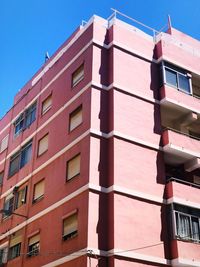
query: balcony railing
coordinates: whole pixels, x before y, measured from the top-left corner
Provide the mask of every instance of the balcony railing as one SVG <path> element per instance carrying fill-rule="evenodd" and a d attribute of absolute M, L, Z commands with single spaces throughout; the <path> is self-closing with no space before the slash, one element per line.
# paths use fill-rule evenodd
<path fill-rule="evenodd" d="M 191 134 L 182 132 L 176 129 L 169 127 L 163 127 L 162 129 L 163 133 L 165 130 L 169 130 L 176 133 L 186 136 L 188 136 L 190 138 L 195 139 L 199 141 L 200 141 L 200 137 L 197 137 Z"/>
<path fill-rule="evenodd" d="M 167 183 L 171 182 L 175 182 L 187 185 L 188 186 L 200 189 L 200 185 L 194 183 L 179 179 L 174 177 L 169 177 L 171 178 L 167 178 Z"/>

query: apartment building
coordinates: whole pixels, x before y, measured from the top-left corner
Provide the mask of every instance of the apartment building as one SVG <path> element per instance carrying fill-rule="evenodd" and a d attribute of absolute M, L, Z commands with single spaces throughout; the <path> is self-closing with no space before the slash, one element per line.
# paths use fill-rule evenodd
<path fill-rule="evenodd" d="M 169 26 L 166 32 L 155 32 L 153 36 L 113 16 L 107 20 L 94 15 L 84 26 L 80 26 L 72 35 L 26 84 L 15 97 L 13 106 L 0 121 L 0 207 L 1 213 L 0 236 L 0 266 L 49 267 L 57 266 L 66 267 L 140 267 L 151 266 L 200 267 L 200 129 L 200 42 Z"/>

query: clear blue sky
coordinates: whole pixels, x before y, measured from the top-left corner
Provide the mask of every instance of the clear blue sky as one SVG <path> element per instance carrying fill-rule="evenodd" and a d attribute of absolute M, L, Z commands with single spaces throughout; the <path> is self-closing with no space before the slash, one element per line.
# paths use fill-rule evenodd
<path fill-rule="evenodd" d="M 172 26 L 200 40 L 200 0 L 17 0 L 0 0 L 0 49 L 1 53 L 0 68 L 0 116 L 1 118 L 12 105 L 14 96 L 41 66 L 43 64 L 45 52 L 48 51 L 51 56 L 56 50 L 67 38 L 81 22 L 83 20 L 87 20 L 94 14 L 107 18 L 111 13 L 110 7 L 112 7 L 158 30 L 167 23 L 167 15 L 170 14 L 172 22 Z"/>

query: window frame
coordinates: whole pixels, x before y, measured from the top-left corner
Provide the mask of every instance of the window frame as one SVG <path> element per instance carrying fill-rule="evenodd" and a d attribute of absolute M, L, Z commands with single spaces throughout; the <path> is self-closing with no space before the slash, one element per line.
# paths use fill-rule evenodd
<path fill-rule="evenodd" d="M 7 149 L 9 140 L 9 134 L 8 134 L 1 140 L 0 145 L 0 153 L 1 153 Z"/>
<path fill-rule="evenodd" d="M 178 67 L 177 67 L 170 63 L 165 61 L 161 63 L 162 73 L 163 79 L 163 83 L 169 85 L 169 86 L 174 88 L 177 89 L 177 90 L 189 95 L 192 95 L 192 91 L 191 76 L 187 71 Z M 170 70 L 169 71 L 174 73 L 176 77 L 176 81 L 177 85 L 174 85 L 168 82 L 167 83 L 166 74 L 166 70 Z M 183 77 L 187 78 L 188 82 L 189 92 L 180 87 L 180 81 L 179 76 L 183 76 Z"/>
<path fill-rule="evenodd" d="M 22 242 L 16 244 L 16 245 L 9 247 L 8 258 L 8 260 L 11 260 L 16 258 L 20 256 L 21 248 L 21 243 Z M 14 249 L 15 250 L 16 250 L 14 255 L 12 255 Z"/>
<path fill-rule="evenodd" d="M 185 207 L 186 207 L 178 204 L 175 206 L 172 203 L 173 228 L 174 238 L 180 240 L 189 242 L 200 243 L 200 215 L 199 217 L 195 215 L 191 214 L 189 214 L 193 211 L 195 211 L 198 209 L 187 207 L 189 211 L 191 212 L 189 213 L 177 210 L 177 207 L 175 207 L 178 205 L 178 208 Z M 189 232 L 190 232 L 189 236 L 181 236 L 178 232 L 178 228 L 181 223 L 180 219 L 180 215 L 182 215 L 189 218 Z M 199 231 L 198 233 L 194 233 L 193 230 L 192 218 L 194 218 L 198 219 L 198 225 Z M 195 235 L 199 235 L 198 239 L 195 239 L 194 237 Z"/>
<path fill-rule="evenodd" d="M 31 126 L 31 125 L 36 119 L 37 101 L 32 104 L 20 114 L 14 122 L 14 137 L 16 137 L 23 131 Z M 16 132 L 17 127 L 18 129 Z M 29 120 L 30 117 L 30 122 Z M 18 127 L 19 125 L 19 128 Z"/>
<path fill-rule="evenodd" d="M 66 180 L 67 182 L 73 179 L 74 179 L 74 178 L 79 176 L 81 172 L 81 153 L 79 153 L 77 154 L 68 160 L 67 159 L 66 166 Z M 80 158 L 79 165 L 79 172 L 74 175 L 70 178 L 68 178 L 69 163 L 71 162 L 76 158 L 78 157 Z"/>
<path fill-rule="evenodd" d="M 71 78 L 71 88 L 73 88 L 77 85 L 84 79 L 85 75 L 85 66 L 84 62 L 81 64 L 80 65 L 77 69 L 76 67 L 76 70 L 72 73 Z M 78 73 L 81 69 L 83 72 L 83 74 L 76 80 L 75 78 L 77 74 L 78 76 Z"/>
<path fill-rule="evenodd" d="M 51 108 L 52 106 L 52 93 L 46 97 L 42 102 L 41 109 L 41 116 L 45 115 Z M 43 109 L 44 103 L 48 101 L 50 99 L 51 99 L 51 103 L 49 106 L 48 105 L 46 109 Z"/>
<path fill-rule="evenodd" d="M 69 214 L 63 218 L 62 223 L 62 240 L 65 241 L 70 240 L 76 237 L 77 235 L 78 237 L 78 212 L 77 210 L 75 211 L 70 214 Z M 64 228 L 65 224 L 64 226 L 66 220 L 68 220 L 72 217 L 75 216 L 76 216 L 76 230 L 68 233 L 66 234 L 64 234 L 65 226 Z"/>
<path fill-rule="evenodd" d="M 3 264 L 7 263 L 8 259 L 8 248 L 9 250 L 8 246 L 4 246 L 6 247 L 2 247 L 0 250 L 0 266 L 3 266 Z"/>
<path fill-rule="evenodd" d="M 49 146 L 49 133 L 46 133 L 43 137 L 38 140 L 37 155 L 37 157 L 40 157 L 41 156 L 48 151 Z M 40 143 L 43 139 L 47 138 L 45 137 L 48 137 L 47 140 L 47 149 L 43 151 L 43 152 L 39 154 L 40 147 Z"/>
<path fill-rule="evenodd" d="M 83 122 L 83 109 L 82 104 L 80 105 L 74 110 L 69 114 L 69 128 L 68 126 L 69 130 L 68 128 L 69 133 L 70 133 L 80 126 Z M 81 122 L 73 128 L 71 129 L 72 120 L 74 116 L 76 116 L 80 111 L 81 113 Z"/>
<path fill-rule="evenodd" d="M 18 151 L 13 155 L 10 158 L 8 174 L 8 178 L 12 177 L 15 174 L 22 168 L 31 160 L 32 148 L 32 140 L 26 144 Z M 17 161 L 16 168 L 11 173 L 11 167 L 12 163 L 17 159 Z"/>
<path fill-rule="evenodd" d="M 23 186 L 23 188 L 19 188 L 19 190 L 17 190 L 17 191 L 14 195 L 14 210 L 18 209 L 19 208 L 25 204 L 26 204 L 27 192 L 28 188 L 27 184 L 26 186 Z"/>
<path fill-rule="evenodd" d="M 44 198 L 45 188 L 45 179 L 44 178 L 34 184 L 33 190 L 32 203 L 33 204 L 34 204 L 40 201 Z M 44 190 L 43 194 L 36 198 L 34 198 L 35 194 L 35 189 L 38 184 L 42 183 L 43 181 L 44 185 Z"/>
<path fill-rule="evenodd" d="M 4 213 L 2 213 L 2 218 L 3 220 L 11 216 L 14 209 L 15 201 L 15 197 L 13 193 L 9 194 L 6 198 L 5 196 L 3 207 L 3 209 L 9 211 L 9 213 L 8 214 Z M 7 201 L 6 199 L 7 197 Z M 7 207 L 8 205 L 8 209 Z"/>
<path fill-rule="evenodd" d="M 40 249 L 40 235 L 39 233 L 34 235 L 30 237 L 29 236 L 28 243 L 27 256 L 30 257 L 36 256 L 39 255 Z M 38 241 L 31 244 L 30 245 L 30 240 L 35 237 L 36 237 L 39 236 L 39 240 Z M 36 248 L 33 247 L 36 246 Z"/>

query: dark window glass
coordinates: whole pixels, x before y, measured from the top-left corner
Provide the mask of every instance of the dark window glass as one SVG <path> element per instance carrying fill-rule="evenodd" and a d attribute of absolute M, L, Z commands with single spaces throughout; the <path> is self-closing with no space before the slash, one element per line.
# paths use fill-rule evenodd
<path fill-rule="evenodd" d="M 178 74 L 179 86 L 180 89 L 188 93 L 190 93 L 190 86 L 188 77 L 184 75 Z"/>
<path fill-rule="evenodd" d="M 189 241 L 191 241 L 200 242 L 200 212 L 199 210 L 179 205 L 175 204 L 177 205 L 174 205 L 175 210 L 176 230 L 176 237 L 182 239 Z"/>
<path fill-rule="evenodd" d="M 4 171 L 3 170 L 0 174 L 0 187 L 3 183 Z"/>
<path fill-rule="evenodd" d="M 26 146 L 26 147 L 22 149 L 21 154 L 20 168 L 21 168 L 27 163 L 28 163 L 31 157 L 32 145 L 32 143 L 30 143 L 30 144 Z"/>
<path fill-rule="evenodd" d="M 11 176 L 15 174 L 17 172 L 18 172 L 20 164 L 20 154 L 19 152 L 17 153 L 11 157 L 10 162 L 9 172 L 9 176 Z"/>
<path fill-rule="evenodd" d="M 173 86 L 178 87 L 177 78 L 176 72 L 175 72 L 171 70 L 166 68 L 165 71 L 166 69 L 166 83 Z"/>
<path fill-rule="evenodd" d="M 35 121 L 36 117 L 36 102 L 33 104 L 20 115 L 17 119 L 14 124 L 15 126 L 15 135 L 18 135 L 21 131 L 26 129 L 28 127 Z"/>
<path fill-rule="evenodd" d="M 36 103 L 35 103 L 25 111 L 25 128 L 29 127 L 34 121 L 36 117 Z"/>
<path fill-rule="evenodd" d="M 24 119 L 24 114 L 21 114 L 15 122 L 15 135 L 19 134 L 23 129 Z"/>
<path fill-rule="evenodd" d="M 9 177 L 13 175 L 17 172 L 30 161 L 31 157 L 32 147 L 32 141 L 30 142 L 14 155 L 12 156 L 10 160 L 9 173 Z"/>
<path fill-rule="evenodd" d="M 39 253 L 40 244 L 41 243 L 37 242 L 36 243 L 29 245 L 28 250 L 28 255 L 29 257 L 38 255 Z"/>
<path fill-rule="evenodd" d="M 19 256 L 20 256 L 21 244 L 21 243 L 18 244 L 14 245 L 16 246 L 10 247 L 9 252 L 9 259 L 13 259 Z"/>

